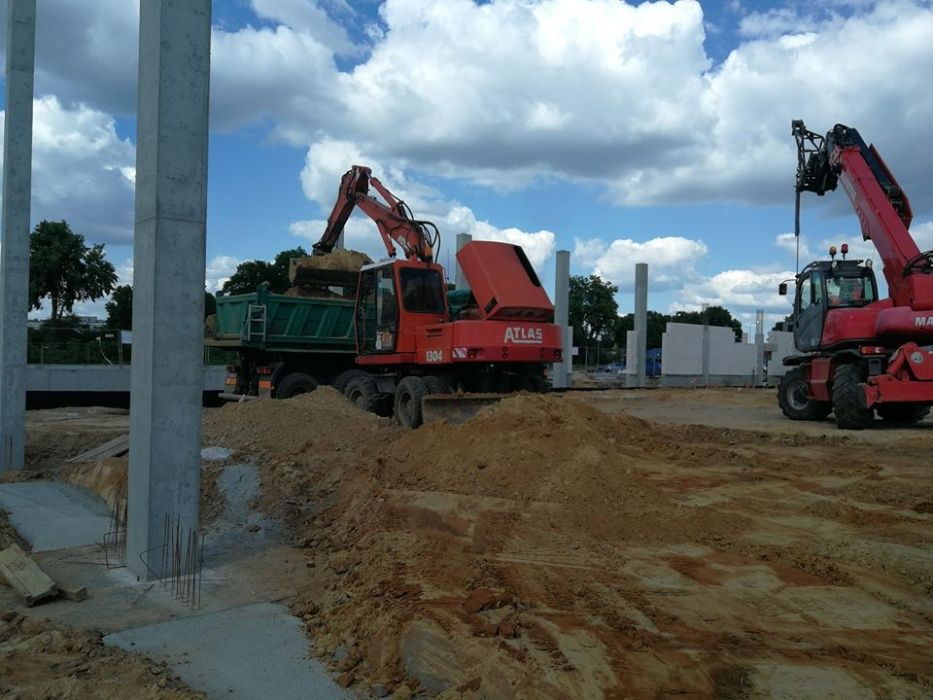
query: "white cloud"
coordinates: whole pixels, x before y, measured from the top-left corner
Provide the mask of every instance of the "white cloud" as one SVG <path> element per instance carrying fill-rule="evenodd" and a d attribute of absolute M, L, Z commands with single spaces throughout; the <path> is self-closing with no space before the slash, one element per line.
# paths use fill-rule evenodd
<path fill-rule="evenodd" d="M 94 242 L 126 242 L 132 239 L 135 162 L 135 148 L 128 139 L 120 139 L 116 132 L 114 120 L 111 116 L 82 104 L 66 108 L 55 96 L 45 96 L 34 101 L 33 136 L 32 219 L 67 220 L 74 231 Z"/>
<path fill-rule="evenodd" d="M 806 237 L 802 235 L 798 238 L 793 232 L 779 234 L 775 237 L 774 244 L 782 250 L 796 256 L 798 243 L 799 243 L 799 251 L 801 262 L 808 261 L 811 256 Z"/>
<path fill-rule="evenodd" d="M 677 308 L 695 309 L 701 308 L 703 304 L 720 305 L 734 312 L 753 312 L 761 308 L 770 313 L 784 315 L 790 312 L 792 297 L 782 297 L 777 292 L 780 282 L 794 278 L 793 271 L 761 272 L 744 269 L 734 269 L 723 271 L 711 277 L 705 277 L 697 281 L 686 284 L 682 292 Z"/>
<path fill-rule="evenodd" d="M 655 237 L 642 242 L 629 239 L 616 239 L 607 244 L 597 239 L 582 240 L 576 238 L 574 254 L 577 264 L 591 265 L 593 273 L 619 286 L 622 291 L 631 290 L 634 286 L 635 264 L 647 263 L 649 267 L 649 286 L 654 291 L 663 291 L 677 288 L 695 276 L 696 263 L 707 253 L 707 245 L 702 241 L 676 236 Z"/>
<path fill-rule="evenodd" d="M 215 293 L 221 289 L 223 285 L 230 277 L 235 272 L 237 267 L 242 261 L 234 257 L 230 256 L 221 255 L 214 257 L 207 262 L 205 274 L 207 291 Z"/>

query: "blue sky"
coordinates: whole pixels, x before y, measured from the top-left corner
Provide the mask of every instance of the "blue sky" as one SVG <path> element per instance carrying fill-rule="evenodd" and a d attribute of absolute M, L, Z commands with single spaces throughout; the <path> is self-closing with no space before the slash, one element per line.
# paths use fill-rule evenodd
<path fill-rule="evenodd" d="M 787 302 L 775 294 L 777 282 L 794 272 L 792 186 L 796 161 L 789 121 L 800 116 L 817 132 L 847 122 L 876 144 L 915 205 L 915 234 L 923 248 L 933 247 L 933 188 L 929 187 L 933 147 L 933 94 L 927 82 L 933 66 L 933 12 L 928 1 L 692 2 L 627 4 L 616 0 L 420 0 L 214 0 L 207 282 L 216 289 L 241 260 L 272 258 L 278 251 L 317 240 L 341 175 L 353 163 L 367 164 L 423 218 L 435 219 L 448 246 L 459 232 L 522 243 L 550 286 L 556 249 L 571 249 L 574 274 L 598 273 L 620 286 L 620 309 L 630 311 L 634 263 L 650 263 L 650 307 L 664 312 L 718 302 L 750 324 L 758 307 L 783 317 Z M 137 4 L 126 0 L 41 0 L 38 17 L 33 218 L 65 218 L 91 241 L 104 243 L 124 282 L 131 279 Z M 805 201 L 802 262 L 822 254 L 828 242 L 859 242 L 857 223 L 842 191 Z M 348 227 L 349 245 L 377 256 L 384 254 L 373 224 L 356 216 Z M 82 307 L 81 312 L 101 313 L 100 302 Z"/>

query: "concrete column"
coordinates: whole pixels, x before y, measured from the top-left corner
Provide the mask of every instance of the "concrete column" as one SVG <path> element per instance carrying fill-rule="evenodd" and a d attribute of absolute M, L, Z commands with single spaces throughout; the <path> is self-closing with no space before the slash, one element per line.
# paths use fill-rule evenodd
<path fill-rule="evenodd" d="M 27 333 L 29 256 L 34 74 L 35 20 L 36 0 L 10 0 L 7 22 L 5 90 L 5 112 L 3 156 L 2 243 L 0 247 L 0 471 L 21 469 L 24 465 L 25 408 L 26 399 L 25 380 Z"/>
<path fill-rule="evenodd" d="M 703 323 L 702 354 L 702 378 L 704 386 L 709 386 L 710 382 L 710 366 L 711 340 L 708 319 L 708 305 L 703 303 Z"/>
<path fill-rule="evenodd" d="M 458 262 L 456 268 L 455 285 L 457 290 L 468 289 L 469 287 L 468 283 Z M 465 233 L 458 233 L 456 237 L 456 251 L 459 252 L 463 246 L 472 241 L 472 235 Z"/>
<path fill-rule="evenodd" d="M 570 252 L 566 250 L 559 250 L 556 254 L 555 287 L 554 307 L 555 311 L 555 323 L 561 327 L 563 345 L 561 362 L 553 364 L 552 387 L 557 388 L 567 388 L 570 383 L 570 377 L 572 370 L 572 346 L 568 347 L 566 330 L 569 325 L 569 288 L 570 266 Z"/>
<path fill-rule="evenodd" d="M 756 357 L 756 370 L 755 383 L 759 386 L 763 385 L 764 381 L 765 352 L 764 345 L 764 310 L 756 310 L 756 330 L 755 335 Z"/>
<path fill-rule="evenodd" d="M 636 364 L 636 386 L 641 387 L 646 387 L 647 331 L 647 306 L 648 284 L 648 265 L 644 263 L 636 263 L 634 311 L 634 328 L 636 335 L 636 356 L 634 360 Z"/>
<path fill-rule="evenodd" d="M 127 565 L 145 579 L 153 574 L 140 559 L 142 555 L 152 569 L 158 570 L 166 516 L 186 530 L 197 528 L 199 514 L 204 288 L 211 0 L 141 0 L 137 131 L 136 204 L 134 250 L 133 358 L 131 367 L 130 456 L 128 502 Z"/>

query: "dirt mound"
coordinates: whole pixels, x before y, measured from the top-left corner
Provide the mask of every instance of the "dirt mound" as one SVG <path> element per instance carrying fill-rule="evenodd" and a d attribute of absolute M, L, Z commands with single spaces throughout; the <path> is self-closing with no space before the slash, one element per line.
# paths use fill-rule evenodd
<path fill-rule="evenodd" d="M 103 644 L 98 634 L 56 625 L 48 621 L 23 617 L 12 611 L 0 612 L 0 696 L 26 699 L 55 698 L 74 700 L 91 697 L 116 697 L 152 699 L 204 698 L 203 694 L 194 692 L 173 678 L 165 665 Z"/>
<path fill-rule="evenodd" d="M 322 386 L 312 392 L 286 400 L 266 400 L 228 404 L 204 418 L 203 444 L 234 448 L 238 453 L 237 458 L 253 459 L 260 467 L 262 499 L 266 511 L 301 529 L 320 509 L 333 505 L 333 494 L 345 471 L 359 469 L 374 449 L 390 440 L 402 430 L 389 420 L 360 410 L 332 387 Z"/>
<path fill-rule="evenodd" d="M 229 403 L 208 415 L 204 423 L 204 442 L 282 457 L 365 448 L 381 442 L 385 431 L 392 428 L 391 421 L 359 410 L 340 393 L 331 387 L 323 386 L 312 392 L 284 400 Z"/>

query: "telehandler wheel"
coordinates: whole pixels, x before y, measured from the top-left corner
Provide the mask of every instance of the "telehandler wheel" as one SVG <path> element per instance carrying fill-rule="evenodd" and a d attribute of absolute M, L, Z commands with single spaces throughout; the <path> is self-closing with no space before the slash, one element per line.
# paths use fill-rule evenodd
<path fill-rule="evenodd" d="M 823 420 L 832 412 L 832 404 L 828 402 L 817 401 L 808 397 L 808 387 L 804 372 L 800 367 L 795 367 L 787 372 L 781 379 L 778 389 L 778 399 L 780 407 L 785 416 L 793 420 L 799 420 L 816 421 Z"/>
<path fill-rule="evenodd" d="M 286 375 L 275 388 L 275 398 L 280 399 L 287 399 L 302 394 L 309 393 L 318 387 L 318 381 L 312 376 L 308 374 L 300 372 L 293 372 Z"/>
<path fill-rule="evenodd" d="M 864 379 L 860 370 L 857 366 L 850 364 L 842 364 L 834 371 L 832 389 L 833 409 L 837 426 L 839 429 L 862 430 L 871 426 L 874 421 L 874 410 L 870 408 L 864 408 L 859 398 L 860 393 L 864 392 L 863 383 Z"/>
<path fill-rule="evenodd" d="M 362 410 L 382 416 L 388 415 L 386 395 L 379 393 L 376 381 L 364 371 L 362 375 L 352 379 L 347 386 L 345 394 L 352 403 Z"/>
<path fill-rule="evenodd" d="M 429 392 L 428 385 L 421 377 L 409 376 L 402 379 L 396 388 L 394 408 L 394 419 L 403 426 L 414 429 L 422 425 L 422 400 Z"/>
<path fill-rule="evenodd" d="M 886 423 L 908 425 L 921 421 L 929 415 L 931 407 L 923 405 L 904 403 L 896 404 L 882 404 L 877 406 L 877 413 Z"/>

